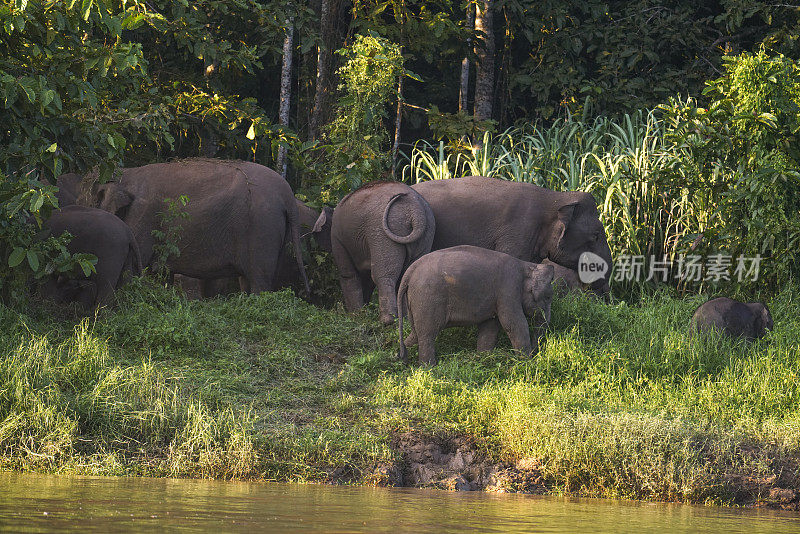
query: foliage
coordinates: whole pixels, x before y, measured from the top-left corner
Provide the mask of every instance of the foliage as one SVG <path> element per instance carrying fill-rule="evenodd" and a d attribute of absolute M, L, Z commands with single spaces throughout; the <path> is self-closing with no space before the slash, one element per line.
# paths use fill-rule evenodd
<path fill-rule="evenodd" d="M 98 165 L 100 174 L 105 180 L 122 157 L 128 132 L 138 132 L 154 138 L 160 136 L 163 123 L 159 108 L 149 109 L 134 97 L 146 79 L 141 47 L 123 40 L 122 33 L 144 23 L 151 23 L 159 17 L 145 12 L 141 2 L 127 1 L 110 5 L 92 2 L 35 2 L 18 1 L 0 6 L 0 125 L 0 186 L 2 190 L 3 218 L 0 228 L 0 252 L 3 298 L 17 297 L 20 285 L 29 274 L 39 277 L 57 270 L 62 272 L 78 266 L 85 271 L 92 267 L 86 258 L 71 263 L 62 239 L 39 240 L 37 236 L 42 223 L 57 204 L 51 182 L 69 166 L 80 171 Z"/>
<path fill-rule="evenodd" d="M 800 210 L 800 70 L 800 64 L 782 55 L 770 56 L 763 49 L 756 53 L 725 58 L 725 75 L 708 82 L 704 95 L 709 101 L 707 109 L 693 100 L 672 102 L 663 108 L 670 124 L 669 141 L 686 150 L 687 183 L 693 189 L 705 193 L 713 205 L 712 219 L 702 237 L 704 248 L 724 249 L 733 255 L 762 256 L 767 267 L 765 280 L 773 287 L 778 287 L 798 274 L 800 224 L 797 215 Z"/>
<path fill-rule="evenodd" d="M 153 247 L 155 272 L 166 279 L 167 271 L 167 263 L 170 258 L 177 258 L 180 254 L 179 242 L 182 231 L 181 219 L 186 220 L 191 218 L 184 208 L 189 204 L 189 198 L 185 195 L 181 195 L 176 199 L 164 198 L 165 209 L 156 214 L 160 226 L 150 232 L 156 240 Z"/>
<path fill-rule="evenodd" d="M 391 163 L 387 149 L 388 136 L 386 126 L 383 121 L 386 116 L 386 104 L 394 93 L 398 77 L 404 75 L 403 60 L 399 46 L 374 35 L 357 35 L 352 45 L 336 52 L 345 58 L 345 64 L 337 71 L 342 82 L 339 89 L 344 91 L 339 99 L 335 117 L 327 129 L 328 145 L 327 149 L 332 168 L 326 185 L 333 196 L 341 196 L 367 182 L 382 177 L 387 171 Z"/>

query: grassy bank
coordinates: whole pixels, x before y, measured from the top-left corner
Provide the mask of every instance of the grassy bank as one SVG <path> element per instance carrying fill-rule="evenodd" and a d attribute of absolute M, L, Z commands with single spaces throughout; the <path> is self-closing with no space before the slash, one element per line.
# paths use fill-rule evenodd
<path fill-rule="evenodd" d="M 83 322 L 58 309 L 35 305 L 24 314 L 0 307 L 0 466 L 11 469 L 85 473 L 387 483 L 408 462 L 401 444 L 408 435 L 465 440 L 488 462 L 535 472 L 545 491 L 590 495 L 717 503 L 795 502 L 800 485 L 800 318 L 796 315 L 799 290 L 789 286 L 770 303 L 776 328 L 766 339 L 750 345 L 722 339 L 687 337 L 686 325 L 691 311 L 704 297 L 677 299 L 662 293 L 634 305 L 607 305 L 580 297 L 554 302 L 553 319 L 542 353 L 528 361 L 509 352 L 507 339 L 494 353 L 474 353 L 474 331 L 451 328 L 439 337 L 441 364 L 433 369 L 408 368 L 395 361 L 396 330 L 379 327 L 374 307 L 357 316 L 311 307 L 286 292 L 200 302 L 183 300 L 177 293 L 138 282 L 123 290 L 119 307 Z M 512 476 L 501 483 L 508 490 L 527 489 Z"/>

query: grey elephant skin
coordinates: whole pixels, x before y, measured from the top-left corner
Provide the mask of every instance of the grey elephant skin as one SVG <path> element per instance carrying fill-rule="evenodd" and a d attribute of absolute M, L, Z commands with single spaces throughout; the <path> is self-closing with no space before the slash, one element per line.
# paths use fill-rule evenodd
<path fill-rule="evenodd" d="M 430 251 L 436 229 L 436 223 L 432 211 L 421 195 L 406 185 L 398 182 L 371 182 L 343 198 L 332 212 L 331 245 L 333 258 L 338 270 L 346 310 L 352 312 L 359 310 L 369 300 L 373 290 L 377 288 L 379 297 L 380 319 L 383 324 L 391 324 L 397 315 L 396 290 L 402 274 L 411 262 Z M 319 231 L 331 216 L 329 208 L 323 210 L 314 228 L 315 232 Z"/>
<path fill-rule="evenodd" d="M 766 305 L 760 302 L 752 302 L 744 303 L 725 297 L 718 297 L 699 306 L 693 314 L 690 324 L 693 329 L 705 333 L 715 330 L 724 335 L 735 338 L 740 337 L 750 340 L 754 340 L 763 337 L 767 330 L 772 330 L 774 325 L 770 312 Z"/>
<path fill-rule="evenodd" d="M 141 250 L 143 264 L 149 266 L 153 262 L 155 239 L 151 232 L 160 227 L 159 214 L 165 212 L 167 198 L 175 201 L 184 194 L 190 199 L 184 210 L 189 217 L 172 222 L 181 226 L 177 244 L 181 254 L 169 258 L 166 267 L 170 272 L 201 279 L 242 277 L 245 291 L 253 293 L 272 290 L 279 257 L 284 246 L 289 240 L 294 244 L 297 265 L 307 292 L 308 285 L 300 249 L 299 218 L 294 196 L 287 182 L 272 169 L 250 162 L 203 159 L 191 159 L 123 169 L 119 180 L 97 186 L 93 192 L 94 205 L 119 216 L 131 227 Z"/>
<path fill-rule="evenodd" d="M 577 271 L 580 254 L 587 251 L 595 253 L 606 261 L 608 268 L 604 278 L 592 283 L 591 289 L 602 296 L 608 294 L 612 261 L 605 231 L 599 220 L 596 203 L 591 194 L 583 192 L 556 192 L 530 184 L 477 176 L 421 182 L 412 187 L 422 195 L 431 207 L 436 220 L 436 232 L 432 248 L 436 250 L 459 245 L 472 245 L 506 253 L 526 261 L 541 262 L 545 257 L 562 266 Z"/>
<path fill-rule="evenodd" d="M 549 322 L 552 298 L 553 267 L 524 261 L 504 253 L 472 246 L 457 246 L 432 252 L 413 262 L 401 280 L 397 298 L 400 305 L 399 326 L 400 349 L 398 355 L 401 360 L 407 361 L 407 347 L 419 344 L 419 362 L 424 365 L 436 365 L 435 339 L 442 329 L 452 326 L 478 325 L 477 351 L 494 349 L 500 327 L 505 330 L 514 348 L 527 355 L 538 349 L 538 338 L 532 342 L 526 316 L 535 318 L 538 331 Z M 403 319 L 406 312 L 412 326 L 411 335 L 403 340 Z"/>
<path fill-rule="evenodd" d="M 126 273 L 137 275 L 141 273 L 142 266 L 138 247 L 132 231 L 124 222 L 114 215 L 103 210 L 75 205 L 71 205 L 55 211 L 45 223 L 45 228 L 54 236 L 60 236 L 66 231 L 74 236 L 66 248 L 71 253 L 87 253 L 97 256 L 96 272 L 87 279 L 70 279 L 63 275 L 54 275 L 45 285 L 42 291 L 45 295 L 62 302 L 78 301 L 86 307 L 108 304 L 116 288 L 123 283 Z"/>
<path fill-rule="evenodd" d="M 541 263 L 543 265 L 548 265 L 552 266 L 554 271 L 553 285 L 555 292 L 555 296 L 564 297 L 571 293 L 579 293 L 587 290 L 589 285 L 582 282 L 578 272 L 555 263 L 548 259 L 544 259 Z"/>
<path fill-rule="evenodd" d="M 190 298 L 208 298 L 228 295 L 241 289 L 240 280 L 232 278 L 199 280 L 181 275 L 175 275 L 175 282 L 185 293 Z M 331 252 L 330 237 L 330 222 L 323 225 L 317 232 L 313 230 L 320 213 L 315 209 L 296 199 L 296 204 L 298 209 L 301 237 L 301 242 L 309 247 L 311 237 L 315 240 L 320 249 L 327 252 Z M 298 290 L 302 287 L 303 279 L 294 257 L 289 253 L 288 249 L 284 247 L 279 258 L 274 283 L 274 288 L 291 288 Z"/>
<path fill-rule="evenodd" d="M 82 180 L 82 176 L 74 173 L 69 173 L 58 176 L 56 181 L 56 185 L 58 188 L 56 195 L 60 207 L 62 208 L 66 206 L 77 204 L 78 198 L 80 194 L 80 188 Z"/>

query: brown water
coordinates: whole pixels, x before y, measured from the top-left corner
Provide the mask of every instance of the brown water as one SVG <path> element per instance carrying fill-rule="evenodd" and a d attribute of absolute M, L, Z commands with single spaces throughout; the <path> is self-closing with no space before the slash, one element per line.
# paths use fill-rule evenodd
<path fill-rule="evenodd" d="M 629 502 L 473 493 L 453 493 L 431 490 L 396 489 L 157 479 L 46 476 L 0 472 L 0 530 L 18 532 L 121 531 L 312 532 L 461 532 L 468 530 L 487 532 L 634 532 L 638 533 L 715 532 L 758 534 L 800 532 L 800 515 L 780 512 Z"/>

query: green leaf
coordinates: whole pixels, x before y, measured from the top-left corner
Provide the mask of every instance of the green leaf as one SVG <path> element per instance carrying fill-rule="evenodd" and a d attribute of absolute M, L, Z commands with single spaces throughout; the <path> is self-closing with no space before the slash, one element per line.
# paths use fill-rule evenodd
<path fill-rule="evenodd" d="M 34 251 L 28 250 L 26 255 L 28 263 L 32 271 L 37 272 L 39 268 L 39 259 L 38 254 Z"/>
<path fill-rule="evenodd" d="M 82 3 L 82 16 L 84 20 L 88 20 L 90 13 L 91 8 L 93 4 L 93 0 L 83 0 Z"/>
<path fill-rule="evenodd" d="M 8 259 L 8 263 L 9 267 L 13 268 L 19 265 L 23 260 L 25 256 L 25 250 L 19 247 L 18 247 L 13 250 Z"/>
<path fill-rule="evenodd" d="M 246 134 L 246 138 L 253 140 L 255 139 L 255 132 L 254 127 L 255 123 L 251 123 L 250 127 L 247 133 Z"/>

